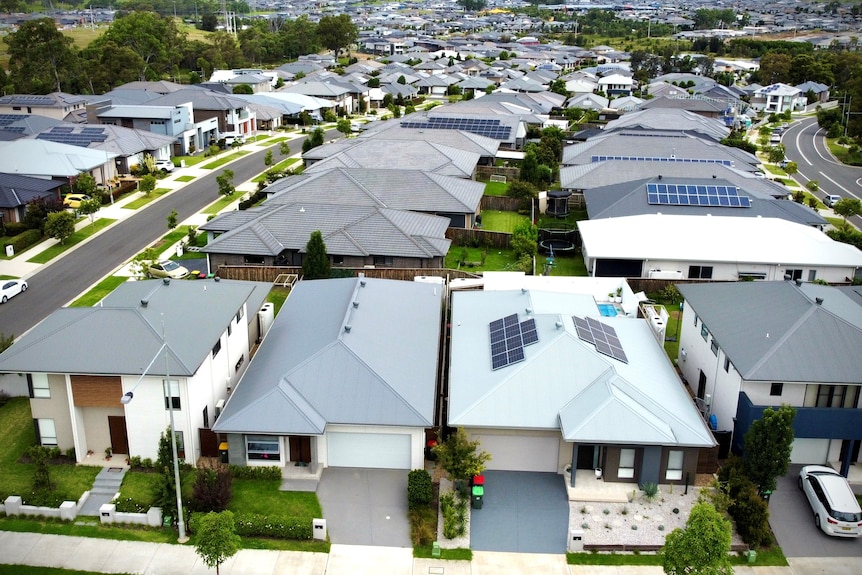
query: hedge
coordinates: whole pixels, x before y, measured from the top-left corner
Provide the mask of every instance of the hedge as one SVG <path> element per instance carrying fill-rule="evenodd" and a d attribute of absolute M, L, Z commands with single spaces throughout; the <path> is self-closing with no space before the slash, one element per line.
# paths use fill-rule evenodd
<path fill-rule="evenodd" d="M 311 540 L 313 535 L 311 522 L 308 518 L 288 517 L 274 517 L 256 514 L 240 513 L 234 512 L 234 522 L 237 534 L 242 537 L 265 537 L 298 540 Z M 192 533 L 196 532 L 200 517 L 206 513 L 192 513 L 188 523 L 189 529 Z"/>
<path fill-rule="evenodd" d="M 246 466 L 230 465 L 229 470 L 233 478 L 238 479 L 280 480 L 282 477 L 281 468 L 277 466 Z"/>
<path fill-rule="evenodd" d="M 5 225 L 5 231 L 6 235 L 11 237 L 24 232 L 28 230 L 28 226 L 24 223 L 20 222 L 6 222 Z"/>
<path fill-rule="evenodd" d="M 31 229 L 12 237 L 10 241 L 5 242 L 4 247 L 4 252 L 7 245 L 12 245 L 16 253 L 18 253 L 35 244 L 41 240 L 42 236 L 40 231 L 36 229 Z"/>

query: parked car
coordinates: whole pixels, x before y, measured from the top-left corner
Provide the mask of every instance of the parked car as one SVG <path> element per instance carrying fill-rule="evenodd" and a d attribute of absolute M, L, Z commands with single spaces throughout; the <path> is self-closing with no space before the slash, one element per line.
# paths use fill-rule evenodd
<path fill-rule="evenodd" d="M 156 170 L 160 170 L 166 172 L 172 172 L 175 167 L 171 160 L 156 160 L 155 165 Z"/>
<path fill-rule="evenodd" d="M 234 144 L 241 145 L 245 143 L 245 139 L 243 135 L 239 134 L 224 134 L 223 137 L 225 141 L 225 146 L 230 147 L 234 145 Z"/>
<path fill-rule="evenodd" d="M 830 208 L 834 206 L 838 201 L 842 199 L 841 196 L 837 195 L 827 195 L 824 199 L 824 204 Z"/>
<path fill-rule="evenodd" d="M 780 133 L 773 132 L 770 137 L 770 143 L 775 144 L 781 143 L 781 133 L 779 132 Z"/>
<path fill-rule="evenodd" d="M 78 209 L 82 202 L 87 201 L 91 199 L 89 195 L 83 194 L 76 194 L 68 194 L 64 197 L 63 204 L 65 207 L 73 209 Z"/>
<path fill-rule="evenodd" d="M 4 304 L 11 298 L 27 290 L 28 286 L 27 282 L 23 280 L 10 280 L 0 284 L 0 304 Z"/>
<path fill-rule="evenodd" d="M 147 276 L 153 278 L 161 278 L 182 279 L 189 275 L 189 270 L 172 260 L 165 260 L 155 263 L 154 263 L 147 268 Z"/>
<path fill-rule="evenodd" d="M 842 537 L 859 537 L 862 533 L 862 511 L 856 498 L 845 477 L 832 468 L 819 465 L 810 465 L 802 468 L 798 477 L 798 486 L 805 494 L 814 513 L 815 525 L 828 535 Z"/>

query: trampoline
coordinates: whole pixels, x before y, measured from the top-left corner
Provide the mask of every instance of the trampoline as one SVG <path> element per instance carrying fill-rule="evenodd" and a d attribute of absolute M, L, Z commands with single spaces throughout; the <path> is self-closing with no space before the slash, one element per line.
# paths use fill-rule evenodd
<path fill-rule="evenodd" d="M 575 250 L 575 246 L 573 242 L 562 239 L 547 239 L 539 242 L 539 248 L 543 250 L 544 253 L 552 252 L 550 253 L 557 252 L 557 253 L 564 252 L 571 252 Z"/>
<path fill-rule="evenodd" d="M 547 191 L 547 203 L 546 214 L 561 218 L 566 218 L 569 214 L 569 198 L 572 194 L 568 191 L 557 190 Z"/>

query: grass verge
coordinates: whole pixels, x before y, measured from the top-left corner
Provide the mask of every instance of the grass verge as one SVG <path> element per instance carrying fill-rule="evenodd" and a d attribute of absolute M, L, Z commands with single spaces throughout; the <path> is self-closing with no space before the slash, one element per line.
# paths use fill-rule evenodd
<path fill-rule="evenodd" d="M 635 566 L 662 566 L 661 557 L 656 554 L 602 553 L 584 552 L 586 553 L 566 553 L 567 563 L 571 565 Z M 773 566 L 787 566 L 787 560 L 778 546 L 767 549 L 758 550 L 756 561 L 753 565 L 758 567 Z M 730 559 L 731 564 L 737 566 L 748 565 L 748 558 L 746 554 L 732 554 Z"/>
<path fill-rule="evenodd" d="M 26 532 L 109 539 L 124 541 L 137 541 L 157 543 L 176 543 L 177 535 L 172 529 L 139 527 L 135 528 L 104 525 L 100 524 L 98 518 L 80 517 L 73 523 L 54 521 L 41 521 L 12 517 L 0 517 L 0 531 Z"/>
<path fill-rule="evenodd" d="M 148 194 L 143 194 L 138 198 L 124 205 L 123 208 L 134 210 L 144 206 L 155 200 L 165 194 L 172 190 L 165 188 L 157 188 Z"/>
<path fill-rule="evenodd" d="M 29 259 L 28 262 L 44 264 L 68 250 L 77 244 L 94 235 L 116 221 L 115 219 L 99 218 L 89 225 L 75 232 L 62 244 L 56 244 Z"/>
<path fill-rule="evenodd" d="M 232 153 L 218 159 L 205 165 L 201 166 L 204 169 L 212 170 L 217 168 L 229 162 L 239 158 L 250 153 L 251 152 L 245 151 L 237 151 Z"/>
<path fill-rule="evenodd" d="M 64 569 L 60 568 L 27 566 L 23 565 L 10 565 L 0 564 L 0 575 L 100 575 L 96 572 Z"/>
<path fill-rule="evenodd" d="M 301 161 L 301 159 L 297 158 L 289 158 L 279 162 L 273 166 L 270 167 L 264 172 L 253 178 L 252 182 L 258 183 L 266 180 L 266 172 L 270 170 L 281 171 L 288 169 L 291 166 Z"/>
<path fill-rule="evenodd" d="M 96 304 L 113 291 L 120 285 L 128 281 L 128 277 L 116 276 L 110 276 L 104 279 L 82 296 L 73 302 L 69 307 L 90 307 Z"/>
<path fill-rule="evenodd" d="M 179 182 L 188 182 L 192 181 L 197 178 L 194 176 L 188 175 L 184 175 L 182 176 L 178 176 L 178 177 L 174 179 Z"/>
<path fill-rule="evenodd" d="M 472 550 L 468 548 L 457 548 L 455 549 L 441 549 L 441 554 L 439 559 L 448 560 L 472 561 Z M 413 551 L 413 558 L 432 558 L 432 545 L 425 545 L 423 546 L 414 546 Z"/>
<path fill-rule="evenodd" d="M 235 192 L 232 196 L 222 196 L 217 200 L 202 210 L 202 213 L 211 214 L 217 214 L 233 202 L 239 201 L 243 194 Z"/>

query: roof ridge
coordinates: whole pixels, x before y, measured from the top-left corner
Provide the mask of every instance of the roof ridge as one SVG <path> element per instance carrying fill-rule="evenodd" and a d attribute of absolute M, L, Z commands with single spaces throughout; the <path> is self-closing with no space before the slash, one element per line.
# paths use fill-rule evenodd
<path fill-rule="evenodd" d="M 386 203 L 369 189 L 344 167 L 339 167 L 334 169 L 336 170 L 353 183 L 364 193 L 375 201 L 381 207 L 386 208 L 390 207 Z M 364 168 L 359 168 L 356 170 L 361 170 Z"/>
<path fill-rule="evenodd" d="M 774 355 L 777 351 L 794 333 L 799 327 L 805 323 L 812 314 L 816 312 L 815 304 L 811 304 L 811 307 L 799 316 L 796 322 L 788 328 L 782 336 L 778 338 L 768 351 L 761 356 L 743 376 L 743 379 L 748 379 Z M 765 337 L 769 337 L 768 331 Z"/>

